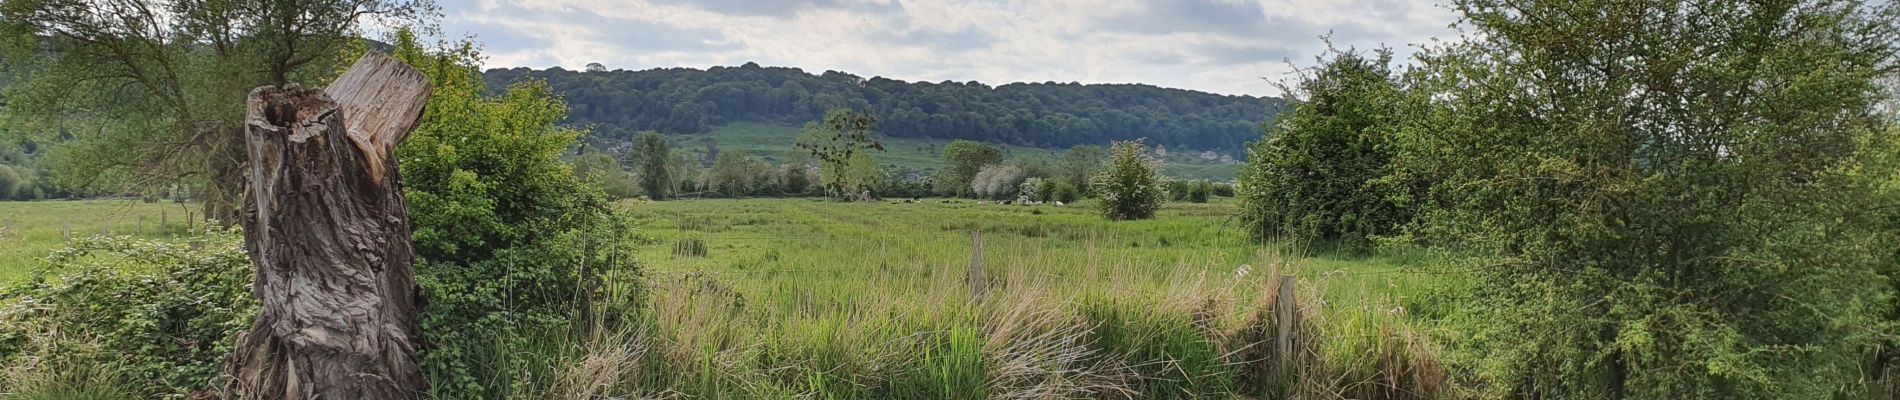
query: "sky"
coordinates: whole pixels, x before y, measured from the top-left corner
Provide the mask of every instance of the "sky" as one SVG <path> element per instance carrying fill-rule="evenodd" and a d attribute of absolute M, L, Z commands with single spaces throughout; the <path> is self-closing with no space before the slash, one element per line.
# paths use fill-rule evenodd
<path fill-rule="evenodd" d="M 978 81 L 993 85 L 1023 82 L 1140 83 L 1234 95 L 1280 95 L 1273 82 L 1284 81 L 1295 68 L 1312 66 L 1326 44 L 1319 37 L 1330 34 L 1336 47 L 1366 49 L 1388 46 L 1402 57 L 1410 53 L 1410 45 L 1453 36 L 1456 16 L 1434 0 L 575 0 L 440 0 L 442 33 L 451 37 L 472 36 L 483 45 L 489 68 L 521 67 L 581 69 L 593 62 L 611 69 L 734 66 L 753 61 L 761 65 L 798 67 L 815 74 L 828 70 L 911 81 Z"/>

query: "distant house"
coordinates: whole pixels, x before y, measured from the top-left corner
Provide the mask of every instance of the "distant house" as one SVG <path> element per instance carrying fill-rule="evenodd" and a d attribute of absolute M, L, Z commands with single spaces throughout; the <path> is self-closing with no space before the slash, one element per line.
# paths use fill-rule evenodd
<path fill-rule="evenodd" d="M 1225 164 L 1237 164 L 1237 160 L 1233 156 L 1229 155 L 1221 155 L 1219 161 Z"/>
<path fill-rule="evenodd" d="M 1154 150 L 1154 154 L 1156 158 L 1165 158 L 1167 153 L 1165 145 L 1157 145 Z"/>
<path fill-rule="evenodd" d="M 1213 151 L 1209 150 L 1208 151 L 1204 151 L 1199 155 L 1203 160 L 1212 161 L 1218 160 L 1220 157 L 1220 155 Z"/>

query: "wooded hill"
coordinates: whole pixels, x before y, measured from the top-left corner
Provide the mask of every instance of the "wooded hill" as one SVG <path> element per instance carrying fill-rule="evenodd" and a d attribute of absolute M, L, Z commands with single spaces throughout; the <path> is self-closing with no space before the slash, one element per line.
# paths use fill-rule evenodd
<path fill-rule="evenodd" d="M 489 87 L 497 91 L 523 79 L 543 79 L 570 104 L 569 125 L 592 126 L 594 135 L 612 138 L 629 138 L 634 133 L 648 130 L 668 134 L 704 133 L 715 126 L 736 122 L 774 122 L 800 124 L 821 118 L 827 109 L 843 107 L 868 110 L 878 119 L 876 130 L 886 137 L 959 139 L 1056 149 L 1076 145 L 1106 145 L 1109 141 L 1147 138 L 1150 145 L 1207 150 L 1241 158 L 1244 144 L 1260 137 L 1261 125 L 1280 110 L 1284 102 L 1272 97 L 1233 96 L 1136 84 L 1014 83 L 994 87 L 977 82 L 909 82 L 878 77 L 866 78 L 832 70 L 816 76 L 797 68 L 765 67 L 749 63 L 738 67 L 671 68 L 636 71 L 595 69 L 588 71 L 519 68 L 489 70 L 485 73 Z"/>

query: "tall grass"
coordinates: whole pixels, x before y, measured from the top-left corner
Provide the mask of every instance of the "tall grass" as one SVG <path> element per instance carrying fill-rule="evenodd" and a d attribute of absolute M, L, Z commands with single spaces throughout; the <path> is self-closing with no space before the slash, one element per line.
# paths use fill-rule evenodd
<path fill-rule="evenodd" d="M 569 347 L 577 349 L 546 398 L 573 399 L 619 397 L 894 399 L 1204 398 L 1209 397 L 1411 399 L 1441 398 L 1452 393 L 1434 347 L 1395 309 L 1373 298 L 1335 310 L 1308 284 L 1298 293 L 1297 352 L 1273 354 L 1279 322 L 1273 319 L 1276 297 L 1260 295 L 1282 276 L 1277 269 L 1235 274 L 1182 274 L 1154 284 L 1166 290 L 1100 290 L 1099 281 L 1147 281 L 1148 272 L 1133 268 L 1103 268 L 1099 278 L 1080 283 L 1016 269 L 992 278 L 992 289 L 974 299 L 959 276 L 938 275 L 925 290 L 887 296 L 857 296 L 855 301 L 801 300 L 790 309 L 750 301 L 712 274 L 685 274 L 655 279 L 638 328 L 600 327 Z M 896 272 L 870 272 L 859 278 L 874 282 L 915 278 Z"/>

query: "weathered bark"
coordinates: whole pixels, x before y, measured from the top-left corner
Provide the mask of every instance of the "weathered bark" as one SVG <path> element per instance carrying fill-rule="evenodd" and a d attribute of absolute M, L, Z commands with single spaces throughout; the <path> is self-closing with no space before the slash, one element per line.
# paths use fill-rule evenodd
<path fill-rule="evenodd" d="M 417 126 L 430 89 L 427 78 L 414 69 L 386 56 L 371 54 L 362 58 L 325 91 L 264 87 L 253 91 L 248 100 L 245 138 L 249 161 L 243 226 L 247 250 L 256 268 L 254 293 L 261 301 L 263 310 L 226 366 L 232 376 L 231 393 L 246 399 L 402 399 L 417 398 L 426 385 L 414 357 L 417 344 L 418 291 L 414 283 L 409 223 L 394 150 Z"/>

